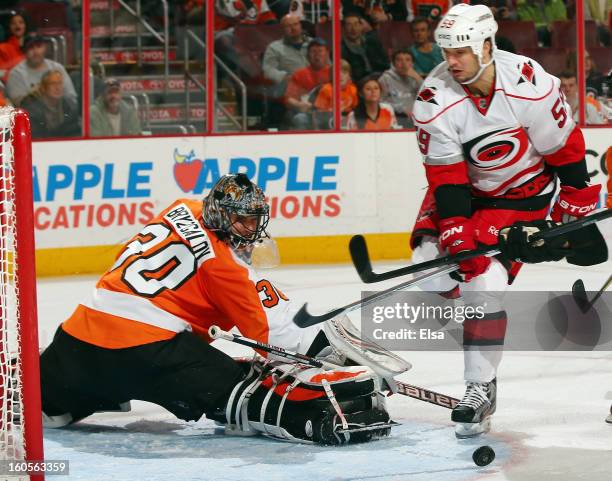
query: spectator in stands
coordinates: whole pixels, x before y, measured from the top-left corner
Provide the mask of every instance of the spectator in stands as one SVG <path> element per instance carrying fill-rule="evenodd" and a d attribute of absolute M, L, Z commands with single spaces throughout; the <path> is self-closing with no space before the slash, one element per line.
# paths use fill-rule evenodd
<path fill-rule="evenodd" d="M 97 98 L 95 103 L 91 106 L 90 117 L 90 132 L 92 137 L 109 136 L 141 135 L 141 126 L 137 111 L 121 99 L 121 87 L 119 81 L 113 78 L 108 78 L 105 82 L 103 94 Z"/>
<path fill-rule="evenodd" d="M 374 32 L 368 35 L 364 35 L 363 30 L 362 18 L 359 14 L 348 12 L 344 17 L 342 21 L 343 27 L 343 36 L 341 46 L 341 57 L 348 61 L 351 66 L 354 81 L 358 81 L 366 76 L 375 73 L 381 73 L 389 67 L 388 58 L 378 38 Z"/>
<path fill-rule="evenodd" d="M 75 100 L 64 96 L 64 82 L 63 73 L 57 70 L 49 70 L 43 75 L 38 89 L 24 98 L 21 105 L 28 113 L 30 119 L 32 134 L 34 138 L 67 137 L 80 135 L 81 131 L 77 105 Z"/>
<path fill-rule="evenodd" d="M 526 21 L 533 21 L 536 27 L 539 43 L 543 46 L 550 46 L 550 41 L 551 37 L 550 33 L 553 21 L 558 21 L 567 20 L 567 14 L 566 7 L 563 0 L 517 0 L 517 12 L 519 20 Z"/>
<path fill-rule="evenodd" d="M 585 3 L 584 14 L 585 20 L 593 20 L 596 22 L 599 41 L 605 46 L 610 46 L 610 27 L 607 26 L 608 18 L 612 19 L 612 0 L 587 0 Z"/>
<path fill-rule="evenodd" d="M 250 77 L 256 77 L 259 73 L 259 61 L 256 66 L 249 62 L 242 62 L 234 47 L 234 28 L 236 24 L 257 25 L 277 22 L 276 16 L 270 9 L 266 0 L 220 0 L 215 2 L 215 42 L 214 51 L 229 68 L 240 75 L 243 73 Z M 219 73 L 221 80 L 225 77 L 224 71 L 220 68 Z"/>
<path fill-rule="evenodd" d="M 431 28 L 428 20 L 422 17 L 418 17 L 413 21 L 412 26 L 413 45 L 410 48 L 413 58 L 414 68 L 420 75 L 424 77 L 428 75 L 437 65 L 443 61 L 442 53 L 440 48 L 436 43 L 431 40 Z"/>
<path fill-rule="evenodd" d="M 281 20 L 281 25 L 283 29 L 283 38 L 272 42 L 268 45 L 264 53 L 262 68 L 264 76 L 273 84 L 267 89 L 267 96 L 269 101 L 267 127 L 279 127 L 285 114 L 285 109 L 282 100 L 286 90 L 289 77 L 297 70 L 308 66 L 307 51 L 308 45 L 311 39 L 303 31 L 299 17 L 292 13 L 284 16 Z"/>
<path fill-rule="evenodd" d="M 561 83 L 561 89 L 565 96 L 572 110 L 573 115 L 573 119 L 577 122 L 579 118 L 579 103 L 577 77 L 573 71 L 564 71 L 559 76 Z M 586 94 L 585 99 L 585 120 L 587 124 L 604 124 L 608 122 L 602 105 L 592 96 Z"/>
<path fill-rule="evenodd" d="M 291 0 L 290 2 L 289 13 L 297 16 L 302 20 L 312 24 L 325 23 L 331 18 L 332 10 L 332 0 Z"/>
<path fill-rule="evenodd" d="M 349 12 L 358 14 L 363 18 L 371 25 L 374 26 L 386 21 L 406 21 L 408 14 L 408 1 L 404 0 L 371 0 L 367 1 L 361 0 L 342 0 L 342 10 L 345 16 Z"/>
<path fill-rule="evenodd" d="M 603 84 L 607 81 L 606 77 L 599 72 L 595 63 L 588 51 L 585 50 L 584 55 L 584 64 L 587 90 L 590 90 L 600 97 L 603 93 Z M 577 72 L 577 57 L 575 51 L 570 51 L 566 57 L 566 69 L 569 71 Z"/>
<path fill-rule="evenodd" d="M 289 110 L 288 114 L 290 118 L 291 125 L 294 129 L 305 130 L 312 128 L 312 114 L 313 104 L 309 97 L 314 89 L 324 83 L 329 81 L 330 74 L 329 50 L 326 41 L 320 38 L 315 38 L 309 43 L 307 53 L 309 65 L 294 72 L 291 76 L 289 80 L 285 96 L 285 104 Z"/>
<path fill-rule="evenodd" d="M 411 128 L 414 126 L 411 118 L 412 108 L 423 79 L 414 69 L 412 54 L 409 49 L 405 48 L 394 51 L 392 57 L 392 67 L 383 73 L 379 80 L 382 90 L 382 100 L 392 106 L 394 110 L 396 118 L 400 126 L 404 128 Z"/>
<path fill-rule="evenodd" d="M 400 128 L 398 127 L 393 108 L 389 105 L 381 102 L 382 89 L 377 77 L 374 75 L 364 78 L 360 83 L 359 92 L 359 102 L 355 109 L 349 115 L 347 125 L 347 130 L 367 130 L 371 131 L 395 129 Z"/>
<path fill-rule="evenodd" d="M 411 22 L 418 18 L 423 18 L 430 22 L 435 23 L 441 18 L 456 1 L 450 0 L 408 0 L 408 16 L 407 20 Z"/>
<path fill-rule="evenodd" d="M 307 52 L 308 46 L 311 39 L 302 31 L 302 26 L 298 17 L 290 14 L 282 18 L 281 23 L 283 30 L 283 38 L 270 43 L 266 49 L 264 54 L 262 67 L 265 78 L 269 80 L 273 83 L 272 96 L 277 97 L 282 96 L 286 89 L 288 79 L 293 72 L 308 65 Z"/>
<path fill-rule="evenodd" d="M 517 13 L 515 9 L 514 10 L 513 0 L 473 0 L 469 2 L 472 5 L 477 5 L 481 4 L 489 7 L 493 14 L 496 20 L 500 21 L 509 20 L 517 20 Z M 497 34 L 496 36 L 496 44 L 497 42 Z"/>
<path fill-rule="evenodd" d="M 0 43 L 0 77 L 5 83 L 8 79 L 8 75 L 11 69 L 25 58 L 23 51 L 23 44 L 28 28 L 24 14 L 17 12 L 13 12 L 8 18 L 6 30 L 8 34 L 5 42 Z"/>
<path fill-rule="evenodd" d="M 321 86 L 315 97 L 314 104 L 315 111 L 314 114 L 314 127 L 318 129 L 328 129 L 333 126 L 331 122 L 333 115 L 333 82 L 327 82 Z M 340 104 L 342 119 L 346 118 L 351 111 L 358 105 L 358 95 L 356 86 L 352 81 L 350 64 L 345 60 L 340 60 Z"/>
<path fill-rule="evenodd" d="M 215 32 L 226 31 L 239 23 L 244 24 L 260 24 L 276 22 L 277 18 L 270 9 L 266 0 L 221 0 L 215 2 Z"/>
<path fill-rule="evenodd" d="M 7 85 L 7 94 L 15 105 L 19 106 L 22 99 L 31 92 L 38 88 L 43 75 L 50 70 L 56 70 L 62 73 L 63 77 L 63 81 L 64 97 L 76 101 L 76 92 L 72 83 L 64 67 L 60 64 L 56 62 L 45 58 L 47 46 L 45 38 L 33 33 L 28 35 L 24 41 L 24 52 L 26 58 L 12 69 L 9 75 Z"/>

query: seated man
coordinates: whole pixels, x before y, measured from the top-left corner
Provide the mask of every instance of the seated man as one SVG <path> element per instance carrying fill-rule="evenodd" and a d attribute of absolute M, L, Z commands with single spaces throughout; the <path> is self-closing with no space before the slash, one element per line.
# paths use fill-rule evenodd
<path fill-rule="evenodd" d="M 92 137 L 109 136 L 116 136 L 137 135 L 141 135 L 141 126 L 138 114 L 135 109 L 122 100 L 121 95 L 121 87 L 119 81 L 113 78 L 110 78 L 105 80 L 103 92 L 91 107 L 90 116 L 90 133 Z"/>
<path fill-rule="evenodd" d="M 30 120 L 33 138 L 67 137 L 80 135 L 81 131 L 79 119 L 79 111 L 76 103 L 73 99 L 65 97 L 63 93 L 63 77 L 61 72 L 56 70 L 50 70 L 43 75 L 38 91 L 28 95 L 22 100 L 22 108 L 28 112 Z"/>
<path fill-rule="evenodd" d="M 283 38 L 272 42 L 268 45 L 264 53 L 262 67 L 264 77 L 272 83 L 268 90 L 271 125 L 267 127 L 278 126 L 284 114 L 284 108 L 282 104 L 282 98 L 286 90 L 289 78 L 295 71 L 308 65 L 307 50 L 311 38 L 304 34 L 299 17 L 292 14 L 283 16 L 281 23 L 283 30 Z"/>
<path fill-rule="evenodd" d="M 441 49 L 438 44 L 432 41 L 431 36 L 431 29 L 429 21 L 426 18 L 418 17 L 413 20 L 412 27 L 413 45 L 409 48 L 412 55 L 415 70 L 424 78 L 439 64 L 444 61 Z"/>
<path fill-rule="evenodd" d="M 72 100 L 76 100 L 76 92 L 72 83 L 64 67 L 60 64 L 54 61 L 45 58 L 47 47 L 45 38 L 34 34 L 30 34 L 25 38 L 23 47 L 26 58 L 11 69 L 6 86 L 7 95 L 16 106 L 19 106 L 23 98 L 30 93 L 38 88 L 43 75 L 50 70 L 55 70 L 61 72 L 63 79 L 63 91 L 66 98 Z"/>
<path fill-rule="evenodd" d="M 388 58 L 375 32 L 365 35 L 363 19 L 358 13 L 350 12 L 345 14 L 342 20 L 343 30 L 343 34 L 341 46 L 341 57 L 349 62 L 351 66 L 353 79 L 357 83 L 365 77 L 374 73 L 380 74 L 389 67 Z"/>
<path fill-rule="evenodd" d="M 412 128 L 414 125 L 411 118 L 412 109 L 417 95 L 423 79 L 415 70 L 413 64 L 413 56 L 409 49 L 397 49 L 392 56 L 392 68 L 384 72 L 379 79 L 382 89 L 382 98 L 383 102 L 389 103 L 393 108 L 399 125 L 404 128 Z"/>
<path fill-rule="evenodd" d="M 304 130 L 311 129 L 313 125 L 312 120 L 313 102 L 308 98 L 315 88 L 329 81 L 330 77 L 330 72 L 329 51 L 326 42 L 320 38 L 315 38 L 309 43 L 307 53 L 309 65 L 294 72 L 290 77 L 285 95 L 285 103 L 289 111 L 290 122 L 293 128 L 299 130 Z"/>
<path fill-rule="evenodd" d="M 388 433 L 391 425 L 380 394 L 381 382 L 369 367 L 340 367 L 328 371 L 304 369 L 298 365 L 280 365 L 268 362 L 239 362 L 210 345 L 209 328 L 214 324 L 227 331 L 235 327 L 246 337 L 310 355 L 317 354 L 332 342 L 319 325 L 301 329 L 291 321 L 295 311 L 285 295 L 242 260 L 265 236 L 270 214 L 262 190 L 243 174 L 222 176 L 203 201 L 179 199 L 158 215 L 125 245 L 111 268 L 99 279 L 91 299 L 77 306 L 76 310 L 58 329 L 50 346 L 41 355 L 42 408 L 46 427 L 61 427 L 100 411 L 125 407 L 130 400 L 137 399 L 158 404 L 182 420 L 197 420 L 203 415 L 224 423 L 234 432 L 260 432 L 287 440 L 336 444 L 368 440 L 372 435 Z M 355 425 L 372 428 L 349 433 Z"/>

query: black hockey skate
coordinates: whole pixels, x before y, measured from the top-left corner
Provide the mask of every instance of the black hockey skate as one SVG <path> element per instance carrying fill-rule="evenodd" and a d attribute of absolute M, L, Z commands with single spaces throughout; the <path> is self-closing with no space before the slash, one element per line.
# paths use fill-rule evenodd
<path fill-rule="evenodd" d="M 452 421 L 456 422 L 455 433 L 457 438 L 467 438 L 479 435 L 490 431 L 490 418 L 496 409 L 496 378 L 487 383 L 468 382 L 464 396 L 457 406 L 453 409 L 451 417 Z"/>
<path fill-rule="evenodd" d="M 606 422 L 610 424 L 612 424 L 612 404 L 610 407 L 610 413 L 606 419 Z"/>

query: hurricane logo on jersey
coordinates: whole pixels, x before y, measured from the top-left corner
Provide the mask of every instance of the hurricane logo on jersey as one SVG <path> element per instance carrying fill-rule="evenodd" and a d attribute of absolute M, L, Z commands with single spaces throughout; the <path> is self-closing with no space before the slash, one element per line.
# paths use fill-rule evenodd
<path fill-rule="evenodd" d="M 420 91 L 417 97 L 417 101 L 421 101 L 438 105 L 437 100 L 436 102 L 435 97 L 437 89 L 436 87 L 427 87 Z"/>
<path fill-rule="evenodd" d="M 536 81 L 535 72 L 531 61 L 524 62 L 519 68 L 520 72 L 520 77 L 518 82 L 519 86 L 522 83 L 527 82 L 532 83 L 535 87 Z"/>
<path fill-rule="evenodd" d="M 527 149 L 529 144 L 527 135 L 525 130 L 521 127 L 493 131 L 480 136 L 464 144 L 464 150 L 466 157 L 471 164 L 477 168 L 486 171 L 492 171 L 502 169 L 510 166 L 519 161 L 523 156 Z"/>

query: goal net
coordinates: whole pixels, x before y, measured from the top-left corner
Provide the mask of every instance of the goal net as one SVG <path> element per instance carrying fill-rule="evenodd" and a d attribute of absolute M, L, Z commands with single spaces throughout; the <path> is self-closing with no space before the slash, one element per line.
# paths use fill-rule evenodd
<path fill-rule="evenodd" d="M 0 180 L 0 296 L 0 465 L 5 472 L 5 461 L 16 460 L 43 460 L 42 439 L 36 301 L 32 191 L 31 145 L 29 121 L 25 112 L 6 107 L 0 109 L 0 157 L 1 161 Z M 0 479 L 43 479 L 39 477 L 12 478 L 2 472 Z"/>

